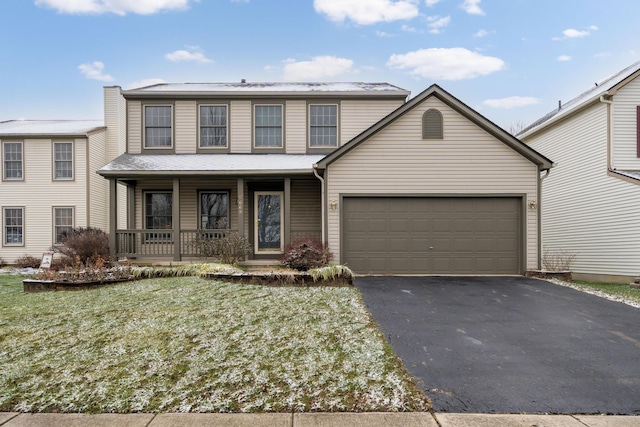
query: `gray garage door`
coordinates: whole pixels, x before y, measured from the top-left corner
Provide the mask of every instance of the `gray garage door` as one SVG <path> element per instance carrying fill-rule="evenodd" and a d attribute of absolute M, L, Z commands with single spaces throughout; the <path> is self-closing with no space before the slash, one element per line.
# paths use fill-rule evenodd
<path fill-rule="evenodd" d="M 345 197 L 343 205 L 343 261 L 357 273 L 392 274 L 520 274 L 521 254 L 521 198 L 459 197 Z"/>

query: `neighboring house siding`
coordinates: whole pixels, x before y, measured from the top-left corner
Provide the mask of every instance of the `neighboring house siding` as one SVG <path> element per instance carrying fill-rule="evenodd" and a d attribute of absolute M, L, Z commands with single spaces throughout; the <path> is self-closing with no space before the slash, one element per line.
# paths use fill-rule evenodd
<path fill-rule="evenodd" d="M 560 251 L 576 255 L 572 265 L 573 272 L 579 274 L 634 276 L 640 273 L 640 216 L 637 208 L 640 204 L 640 186 L 607 174 L 607 134 L 606 105 L 601 103 L 592 106 L 570 119 L 555 125 L 551 131 L 544 131 L 525 140 L 529 145 L 554 161 L 556 166 L 543 182 L 542 218 L 543 248 L 549 252 Z M 619 102 L 616 94 L 615 103 Z"/>
<path fill-rule="evenodd" d="M 392 101 L 378 100 L 374 101 L 350 100 L 346 100 L 341 102 L 339 114 L 339 122 L 341 126 L 339 130 L 340 145 L 344 144 L 393 111 L 402 105 L 403 101 Z"/>
<path fill-rule="evenodd" d="M 291 180 L 291 224 L 292 242 L 299 238 L 311 236 L 321 241 L 321 188 L 319 180 L 315 179 L 313 180 Z"/>
<path fill-rule="evenodd" d="M 252 107 L 250 101 L 232 101 L 230 104 L 230 123 L 229 128 L 230 152 L 235 153 L 251 153 L 252 139 Z"/>
<path fill-rule="evenodd" d="M 142 105 L 140 101 L 128 101 L 127 106 L 128 111 L 127 115 L 128 127 L 127 137 L 128 143 L 128 153 L 133 154 L 140 154 L 142 150 Z"/>
<path fill-rule="evenodd" d="M 340 201 L 340 194 L 383 194 L 387 195 L 410 194 L 417 195 L 526 194 L 524 202 L 537 199 L 538 167 L 505 145 L 435 98 L 429 98 L 403 115 L 340 159 L 329 165 L 327 174 L 328 200 Z M 526 209 L 526 269 L 536 269 L 538 260 L 537 241 L 537 211 Z M 444 140 L 422 140 L 422 116 L 428 108 L 436 108 L 443 114 L 444 126 Z M 336 261 L 340 259 L 340 205 L 336 210 L 328 209 L 328 243 Z"/>
<path fill-rule="evenodd" d="M 197 107 L 195 101 L 175 101 L 175 133 L 175 150 L 176 154 L 195 154 L 198 141 Z"/>
<path fill-rule="evenodd" d="M 286 134 L 285 136 L 287 153 L 292 154 L 302 154 L 306 153 L 307 139 L 307 106 L 305 101 L 286 101 L 286 116 L 285 120 L 286 128 Z"/>
<path fill-rule="evenodd" d="M 640 170 L 640 159 L 637 152 L 637 115 L 636 108 L 640 103 L 640 79 L 636 79 L 621 88 L 613 98 L 612 111 L 612 132 L 613 150 L 612 167 L 624 170 Z"/>

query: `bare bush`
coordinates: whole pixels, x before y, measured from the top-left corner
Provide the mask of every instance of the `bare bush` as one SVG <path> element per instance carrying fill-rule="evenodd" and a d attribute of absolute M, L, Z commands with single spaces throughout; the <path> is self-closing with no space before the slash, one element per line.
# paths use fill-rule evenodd
<path fill-rule="evenodd" d="M 110 256 L 109 243 L 109 238 L 108 234 L 101 230 L 96 228 L 87 227 L 87 228 L 80 227 L 62 233 L 60 240 L 61 245 L 57 245 L 51 248 L 51 250 L 60 254 L 60 260 L 68 260 L 64 264 L 68 265 L 69 263 L 74 264 L 78 258 L 84 264 L 95 263 L 101 261 L 108 260 Z"/>
<path fill-rule="evenodd" d="M 307 271 L 314 268 L 327 266 L 332 255 L 329 251 L 328 247 L 318 240 L 310 238 L 306 238 L 294 242 L 286 248 L 280 262 L 283 266 L 301 271 Z"/>
<path fill-rule="evenodd" d="M 563 250 L 552 250 L 545 247 L 542 258 L 542 263 L 545 270 L 550 271 L 571 271 L 571 265 L 577 254 L 573 253 Z"/>
<path fill-rule="evenodd" d="M 27 255 L 23 255 L 25 256 L 20 257 L 15 260 L 15 265 L 19 268 L 39 268 L 41 264 L 41 259 L 33 256 Z"/>
<path fill-rule="evenodd" d="M 252 249 L 251 245 L 246 238 L 242 236 L 236 231 L 229 231 L 220 237 L 209 237 L 205 234 L 198 236 L 194 243 L 199 253 L 206 257 L 215 259 L 226 264 L 237 265 L 239 261 L 243 260 L 250 254 Z"/>

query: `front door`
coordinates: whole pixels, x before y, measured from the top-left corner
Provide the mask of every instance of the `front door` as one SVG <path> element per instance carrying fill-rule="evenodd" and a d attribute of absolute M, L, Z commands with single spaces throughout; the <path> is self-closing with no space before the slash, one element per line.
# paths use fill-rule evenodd
<path fill-rule="evenodd" d="M 256 254 L 282 253 L 283 249 L 282 227 L 283 221 L 283 192 L 256 192 L 254 204 L 255 218 L 255 250 Z"/>

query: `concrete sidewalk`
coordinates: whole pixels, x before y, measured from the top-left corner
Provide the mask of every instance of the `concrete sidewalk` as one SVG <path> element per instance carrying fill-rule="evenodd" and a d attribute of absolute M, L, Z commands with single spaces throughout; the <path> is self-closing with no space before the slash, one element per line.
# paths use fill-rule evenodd
<path fill-rule="evenodd" d="M 215 426 L 246 427 L 340 427 L 348 426 L 363 427 L 536 427 L 640 427 L 640 416 L 559 415 L 480 414 L 422 413 L 292 413 L 232 414 L 176 414 L 172 413 L 152 414 L 64 414 L 0 413 L 0 427 L 7 427 L 211 427 Z"/>

